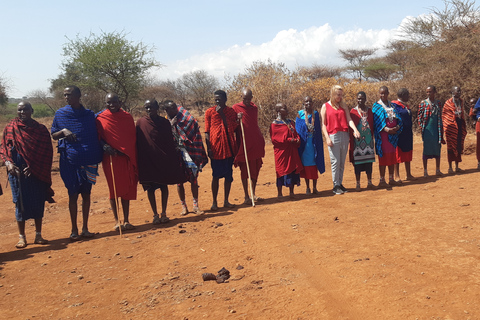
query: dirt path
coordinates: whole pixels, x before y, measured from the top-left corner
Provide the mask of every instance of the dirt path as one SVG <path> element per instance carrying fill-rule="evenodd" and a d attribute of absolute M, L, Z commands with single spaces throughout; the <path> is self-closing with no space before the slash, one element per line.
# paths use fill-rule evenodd
<path fill-rule="evenodd" d="M 151 224 L 152 216 L 145 193 L 139 188 L 137 201 L 131 204 L 131 222 L 138 228 L 121 236 L 112 231 L 113 219 L 107 198 L 106 183 L 102 175 L 92 194 L 91 231 L 98 233 L 93 240 L 70 243 L 67 238 L 70 229 L 66 193 L 58 173 L 53 176 L 56 204 L 46 206 L 44 236 L 51 241 L 48 246 L 30 245 L 24 250 L 15 250 L 17 234 L 9 188 L 0 201 L 0 303 L 2 319 L 225 319 L 480 319 L 480 268 L 480 223 L 477 190 L 480 178 L 474 154 L 464 156 L 462 167 L 468 170 L 466 174 L 418 180 L 390 190 L 361 191 L 335 196 L 331 192 L 331 174 L 327 158 L 327 171 L 319 180 L 320 196 L 306 196 L 302 185 L 295 200 L 277 199 L 272 146 L 268 145 L 257 193 L 266 199 L 255 208 L 240 206 L 231 211 L 208 212 L 203 216 L 179 216 L 180 206 L 175 188 L 170 187 L 169 224 L 158 227 Z M 210 182 L 211 172 L 209 164 L 200 177 L 200 206 L 207 210 L 211 203 Z M 228 283 L 202 282 L 202 272 L 216 273 L 224 266 L 233 276 Z M 421 144 L 416 140 L 412 174 L 421 177 Z M 236 169 L 231 201 L 240 204 L 243 197 L 239 175 Z M 349 163 L 346 172 L 345 187 L 354 188 L 353 171 Z M 27 222 L 27 241 L 33 241 L 34 227 Z M 444 151 L 442 169 L 446 173 L 447 165 Z M 474 142 L 474 135 L 468 135 L 467 145 Z M 378 184 L 378 171 L 375 166 L 374 175 Z M 188 205 L 192 196 L 187 193 Z M 5 175 L 0 179 L 4 187 Z"/>

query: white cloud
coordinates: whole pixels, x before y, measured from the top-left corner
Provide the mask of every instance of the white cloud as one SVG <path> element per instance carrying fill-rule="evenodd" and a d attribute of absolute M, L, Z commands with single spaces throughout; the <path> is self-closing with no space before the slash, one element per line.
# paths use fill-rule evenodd
<path fill-rule="evenodd" d="M 313 27 L 300 31 L 294 29 L 282 30 L 270 41 L 257 45 L 248 44 L 242 45 L 235 45 L 218 52 L 211 52 L 206 54 L 193 56 L 187 59 L 166 63 L 165 67 L 159 70 L 157 76 L 162 79 L 175 79 L 188 72 L 201 69 L 221 79 L 227 74 L 234 75 L 240 72 L 254 61 L 270 59 L 275 62 L 284 62 L 290 69 L 299 66 L 308 66 L 314 63 L 332 65 L 343 65 L 344 63 L 338 54 L 338 49 L 384 48 L 386 44 L 396 36 L 399 28 L 393 29 L 364 30 L 359 28 L 341 33 L 334 31 L 328 23 L 319 27 Z"/>

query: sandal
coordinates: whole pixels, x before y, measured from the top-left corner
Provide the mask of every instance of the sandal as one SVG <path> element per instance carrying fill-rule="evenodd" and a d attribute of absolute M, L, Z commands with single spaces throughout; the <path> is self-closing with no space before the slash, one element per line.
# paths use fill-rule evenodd
<path fill-rule="evenodd" d="M 27 245 L 26 238 L 22 236 L 21 237 L 20 235 L 19 240 L 15 247 L 19 249 L 27 247 Z"/>
<path fill-rule="evenodd" d="M 188 214 L 189 212 L 187 207 L 186 206 L 182 206 L 182 212 L 179 214 L 182 216 L 184 216 Z M 195 209 L 194 207 L 194 211 L 195 213 Z"/>
<path fill-rule="evenodd" d="M 204 211 L 200 210 L 198 206 L 194 206 L 193 209 L 193 213 L 199 215 L 203 215 L 204 213 Z"/>
<path fill-rule="evenodd" d="M 157 225 L 161 223 L 161 220 L 158 214 L 155 214 L 153 218 L 152 224 L 153 223 L 155 225 Z"/>
<path fill-rule="evenodd" d="M 123 226 L 125 230 L 134 230 L 135 228 L 135 226 L 128 222 L 125 222 Z"/>
<path fill-rule="evenodd" d="M 44 239 L 43 239 L 41 235 L 36 235 L 34 242 L 34 244 L 39 244 L 43 245 L 48 244 L 48 240 Z"/>
<path fill-rule="evenodd" d="M 160 222 L 161 224 L 165 224 L 169 222 L 170 220 L 166 215 L 162 215 L 160 218 Z"/>
<path fill-rule="evenodd" d="M 114 227 L 114 231 L 119 231 L 120 226 L 121 227 L 121 231 L 124 231 L 125 230 L 125 226 L 123 225 L 115 225 Z"/>
<path fill-rule="evenodd" d="M 80 236 L 77 233 L 73 232 L 72 232 L 69 238 L 70 240 L 70 241 L 74 242 L 79 241 L 81 240 Z"/>
<path fill-rule="evenodd" d="M 86 238 L 92 238 L 94 237 L 94 233 L 92 233 L 87 230 L 83 231 L 82 231 L 81 235 L 80 233 L 81 237 Z"/>
<path fill-rule="evenodd" d="M 228 202 L 224 202 L 223 207 L 226 208 L 234 208 L 235 206 L 235 205 Z"/>

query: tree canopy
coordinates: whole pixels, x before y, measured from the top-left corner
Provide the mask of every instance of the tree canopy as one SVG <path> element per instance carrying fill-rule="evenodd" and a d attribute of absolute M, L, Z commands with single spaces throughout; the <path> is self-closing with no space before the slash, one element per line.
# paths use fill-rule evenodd
<path fill-rule="evenodd" d="M 53 91 L 60 89 L 69 84 L 74 84 L 80 87 L 83 91 L 93 95 L 103 96 L 108 92 L 114 92 L 118 94 L 124 104 L 128 109 L 138 96 L 143 86 L 149 70 L 160 65 L 153 57 L 154 46 L 148 46 L 140 42 L 136 43 L 127 39 L 124 32 L 104 32 L 98 35 L 93 33 L 84 38 L 78 36 L 74 39 L 69 39 L 63 48 L 65 59 L 62 66 L 64 72 L 56 79 L 52 80 L 52 87 Z"/>

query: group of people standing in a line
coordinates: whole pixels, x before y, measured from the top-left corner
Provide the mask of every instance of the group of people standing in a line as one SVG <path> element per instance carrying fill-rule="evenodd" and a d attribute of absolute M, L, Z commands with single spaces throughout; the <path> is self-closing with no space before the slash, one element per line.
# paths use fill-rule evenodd
<path fill-rule="evenodd" d="M 166 118 L 159 115 L 160 104 L 154 99 L 147 100 L 144 105 L 146 115 L 135 122 L 132 116 L 122 109 L 119 97 L 113 93 L 106 94 L 104 110 L 96 114 L 82 105 L 80 88 L 71 85 L 63 90 L 67 105 L 56 112 L 50 134 L 45 126 L 32 119 L 33 109 L 29 102 L 20 102 L 17 107 L 17 117 L 8 123 L 4 130 L 0 154 L 6 165 L 14 202 L 19 233 L 17 248 L 26 248 L 25 223 L 26 219 L 35 219 L 36 234 L 34 244 L 48 244 L 41 234 L 45 201 L 53 202 L 51 172 L 53 153 L 51 138 L 58 141 L 60 175 L 68 192 L 71 223 L 71 242 L 95 236 L 88 229 L 91 190 L 98 174 L 98 165 L 100 161 L 108 184 L 110 202 L 114 216 L 116 231 L 135 229 L 129 220 L 130 200 L 136 200 L 138 181 L 146 192 L 153 212 L 153 224 L 167 223 L 168 185 L 176 184 L 182 207 L 181 216 L 189 213 L 185 198 L 184 182 L 190 182 L 193 199 L 193 213 L 203 214 L 198 203 L 198 174 L 210 159 L 212 170 L 212 211 L 218 210 L 219 179 L 224 179 L 224 208 L 234 207 L 229 201 L 234 166 L 240 168 L 245 199 L 244 205 L 263 200 L 255 195 L 256 186 L 265 153 L 265 142 L 258 123 L 258 107 L 252 102 L 253 96 L 251 89 L 242 90 L 242 101 L 228 108 L 226 91 L 218 90 L 214 93 L 216 105 L 205 111 L 205 150 L 199 126 L 195 118 L 184 108 L 169 100 L 163 102 Z M 348 192 L 342 183 L 347 153 L 354 166 L 357 191 L 361 190 L 360 174 L 365 171 L 368 179 L 367 190 L 376 188 L 372 181 L 372 169 L 376 152 L 379 162 L 380 180 L 379 187 L 400 184 L 399 163 L 405 163 L 406 180 L 414 180 L 410 167 L 413 146 L 412 115 L 408 106 L 409 92 L 404 87 L 397 92 L 398 99 L 390 102 L 388 87 L 382 86 L 379 91 L 379 99 L 370 109 L 366 104 L 367 98 L 364 92 L 358 92 L 356 106 L 349 110 L 344 101 L 342 86 L 332 86 L 330 100 L 323 105 L 320 112 L 314 110 L 312 98 L 307 96 L 294 121 L 288 117 L 288 108 L 283 102 L 276 105 L 277 116 L 270 127 L 270 135 L 274 149 L 275 159 L 277 196 L 281 198 L 283 186 L 289 188 L 291 197 L 303 177 L 306 184 L 306 194 L 317 194 L 318 172 L 325 173 L 323 141 L 327 143 L 330 159 L 334 194 Z M 464 107 L 460 88 L 454 86 L 451 98 L 442 107 L 436 98 L 436 87 L 428 86 L 426 99 L 421 102 L 418 111 L 418 123 L 421 129 L 424 146 L 423 156 L 424 176 L 428 176 L 427 159 L 436 158 L 436 175 L 440 175 L 440 152 L 445 133 L 448 152 L 449 172 L 458 172 L 466 134 Z M 77 224 L 78 200 L 79 194 L 82 198 L 81 209 L 84 223 L 80 233 Z M 161 210 L 158 214 L 155 194 L 156 189 L 161 189 Z M 477 158 L 480 166 L 479 138 L 480 126 L 477 121 Z M 480 98 L 470 116 L 480 117 Z M 119 198 L 123 213 L 123 223 L 119 217 Z M 385 177 L 387 166 L 389 177 L 388 184 Z"/>

